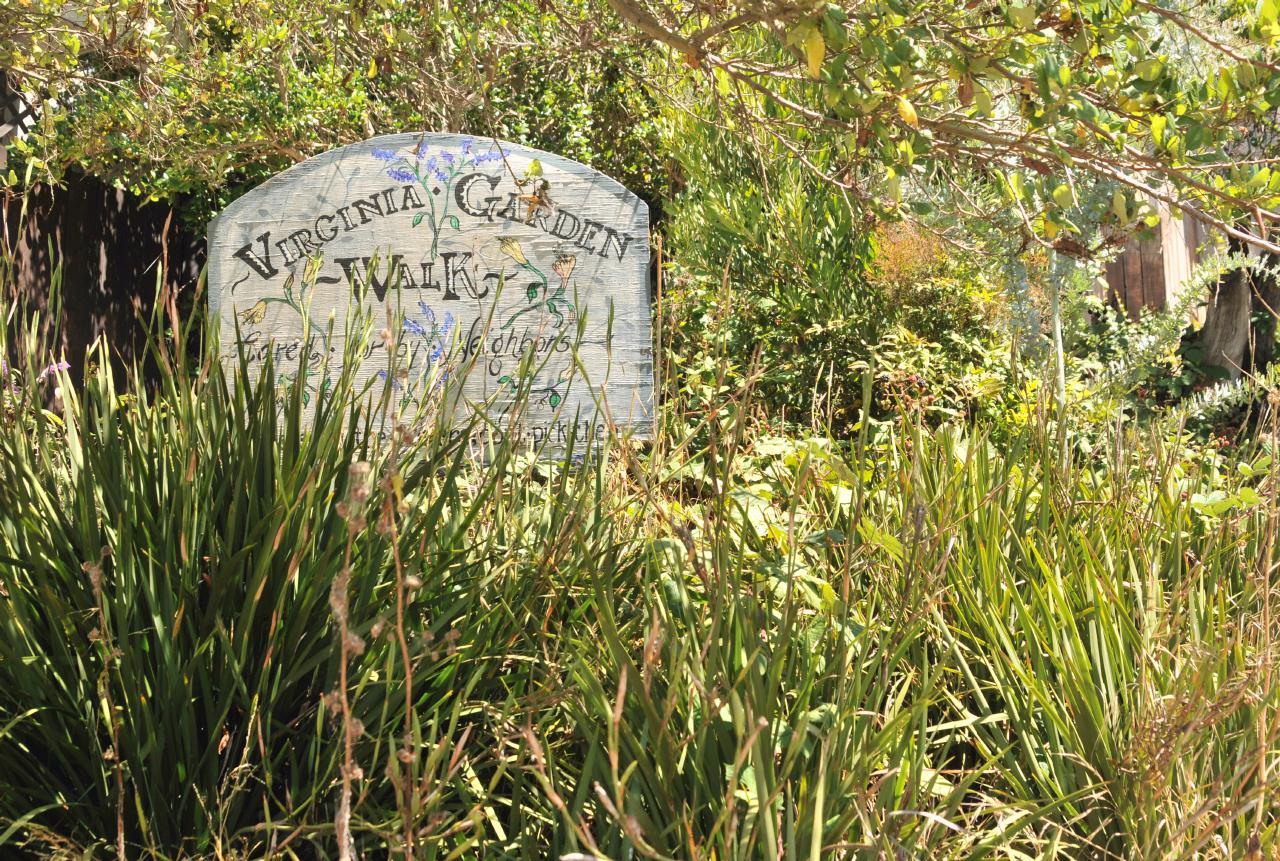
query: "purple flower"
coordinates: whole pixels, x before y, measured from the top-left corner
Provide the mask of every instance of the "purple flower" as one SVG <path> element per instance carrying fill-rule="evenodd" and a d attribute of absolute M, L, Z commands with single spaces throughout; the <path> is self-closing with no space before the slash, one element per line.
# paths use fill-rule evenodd
<path fill-rule="evenodd" d="M 404 330 L 410 334 L 420 337 L 426 337 L 428 334 L 427 330 L 420 324 L 410 318 L 406 317 L 404 321 Z"/>
<path fill-rule="evenodd" d="M 433 172 L 436 179 L 442 182 L 447 182 L 449 178 L 447 173 L 440 169 L 437 169 Z"/>
<path fill-rule="evenodd" d="M 469 136 L 463 139 L 461 146 L 461 153 L 465 154 L 469 154 L 473 141 Z"/>
<path fill-rule="evenodd" d="M 378 148 L 374 148 L 372 151 L 372 155 L 379 160 L 388 161 L 394 161 L 398 159 L 398 157 L 394 151 Z"/>
<path fill-rule="evenodd" d="M 420 144 L 417 150 L 417 155 L 418 159 L 425 158 L 429 150 L 429 147 L 425 138 Z"/>
<path fill-rule="evenodd" d="M 438 160 L 436 156 L 433 156 L 427 160 L 426 164 L 426 168 L 428 172 L 432 172 L 436 170 Z"/>
<path fill-rule="evenodd" d="M 454 158 L 452 154 L 446 151 L 441 154 L 442 158 L 446 164 L 451 166 L 454 162 Z"/>
<path fill-rule="evenodd" d="M 392 168 L 387 170 L 387 175 L 391 178 L 399 182 L 410 183 L 416 181 L 416 176 L 410 171 L 396 168 Z"/>
<path fill-rule="evenodd" d="M 48 376 L 55 373 L 67 370 L 71 367 L 67 361 L 62 361 L 51 364 L 42 371 L 38 376 L 38 380 L 43 380 Z"/>
<path fill-rule="evenodd" d="M 424 302 L 419 301 L 419 307 L 421 311 L 432 323 L 434 326 L 435 320 L 435 314 L 433 309 Z"/>

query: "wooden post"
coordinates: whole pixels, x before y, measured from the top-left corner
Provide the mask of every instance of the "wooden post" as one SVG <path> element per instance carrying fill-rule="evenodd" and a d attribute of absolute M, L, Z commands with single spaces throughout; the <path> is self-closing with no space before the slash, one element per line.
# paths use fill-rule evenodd
<path fill-rule="evenodd" d="M 1182 298 L 1199 257 L 1198 250 L 1208 235 L 1203 225 L 1183 216 L 1165 202 L 1154 202 L 1161 220 L 1155 236 L 1149 239 L 1131 240 L 1117 258 L 1107 266 L 1106 275 L 1110 294 L 1130 315 L 1135 316 L 1144 308 L 1159 311 L 1175 306 Z M 1203 308 L 1191 309 L 1192 319 L 1203 321 Z"/>
<path fill-rule="evenodd" d="M 13 130 L 9 115 L 10 111 L 10 93 L 6 72 L 0 68 L 0 170 L 7 168 L 7 142 Z"/>

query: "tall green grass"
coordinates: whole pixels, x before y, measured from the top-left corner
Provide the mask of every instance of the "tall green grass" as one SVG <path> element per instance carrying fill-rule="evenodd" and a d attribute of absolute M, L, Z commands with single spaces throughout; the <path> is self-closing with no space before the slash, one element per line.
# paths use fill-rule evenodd
<path fill-rule="evenodd" d="M 881 858 L 1235 858 L 1275 850 L 1276 790 L 1275 417 L 1255 444 L 1230 456 L 1121 426 L 1091 455 L 1062 449 L 1045 423 L 998 451 L 977 427 L 928 431 L 908 416 L 890 425 L 862 425 L 853 441 L 763 435 L 747 392 L 729 393 L 719 408 L 693 416 L 668 403 L 659 440 L 648 451 L 618 440 L 578 458 L 540 462 L 499 441 L 481 463 L 439 422 L 381 441 L 360 435 L 358 415 L 386 401 L 340 376 L 304 431 L 302 393 L 274 388 L 272 372 L 222 366 L 172 333 L 155 341 L 158 382 L 148 387 L 137 370 L 117 382 L 104 359 L 79 380 L 60 370 L 38 378 L 50 358 L 36 340 L 6 346 L 14 364 L 0 398 L 0 852 L 18 857 L 258 858 L 404 857 L 758 859 Z"/>

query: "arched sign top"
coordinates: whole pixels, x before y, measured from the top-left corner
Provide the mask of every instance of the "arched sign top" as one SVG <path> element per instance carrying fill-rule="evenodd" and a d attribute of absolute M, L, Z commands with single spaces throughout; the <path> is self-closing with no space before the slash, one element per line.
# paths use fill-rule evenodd
<path fill-rule="evenodd" d="M 643 201 L 607 175 L 564 157 L 487 138 L 452 134 L 406 133 L 382 136 L 323 153 L 285 170 L 229 205 L 209 225 L 209 290 L 211 314 L 220 321 L 223 356 L 233 357 L 243 350 L 255 362 L 274 354 L 282 382 L 319 387 L 322 376 L 297 372 L 304 319 L 325 320 L 333 313 L 339 333 L 354 297 L 371 310 L 390 303 L 404 314 L 404 330 L 393 335 L 410 374 L 395 382 L 407 403 L 427 393 L 413 390 L 414 380 L 440 377 L 430 371 L 459 343 L 471 370 L 463 388 L 470 399 L 508 406 L 520 384 L 516 370 L 530 353 L 537 369 L 523 426 L 531 442 L 562 442 L 571 433 L 600 433 L 596 405 L 603 397 L 611 422 L 645 435 L 651 427 L 653 391 L 652 340 L 648 285 L 649 258 L 648 211 Z M 343 345 L 329 343 L 325 350 L 340 357 Z M 365 375 L 377 372 L 372 361 L 361 363 Z"/>
<path fill-rule="evenodd" d="M 537 159 L 545 169 L 549 167 L 581 180 L 591 181 L 601 194 L 632 201 L 648 224 L 648 208 L 645 202 L 615 179 L 589 166 L 557 154 L 491 138 L 449 133 L 408 132 L 383 135 L 335 148 L 297 163 L 272 177 L 228 205 L 210 223 L 210 231 L 221 219 L 241 217 L 242 210 L 253 207 L 260 194 L 273 195 L 290 182 L 306 182 L 309 175 L 317 171 L 323 171 L 333 163 L 372 154 L 373 149 L 391 152 L 414 151 L 422 145 L 454 153 L 471 152 L 509 168 L 517 178 L 523 178 L 523 171 L 530 160 Z M 505 166 L 498 153 L 499 149 L 507 154 Z"/>

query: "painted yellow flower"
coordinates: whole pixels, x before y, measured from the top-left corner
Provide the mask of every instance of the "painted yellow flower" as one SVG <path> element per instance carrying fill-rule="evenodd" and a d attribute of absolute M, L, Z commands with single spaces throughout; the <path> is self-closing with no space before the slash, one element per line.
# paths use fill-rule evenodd
<path fill-rule="evenodd" d="M 266 300 L 259 300 L 255 305 L 240 314 L 240 318 L 244 323 L 255 324 L 262 322 L 266 314 L 267 304 Z"/>
<path fill-rule="evenodd" d="M 576 255 L 566 255 L 559 255 L 551 266 L 553 270 L 563 281 L 567 281 L 571 274 L 576 264 Z"/>
<path fill-rule="evenodd" d="M 516 239 L 509 237 L 502 237 L 499 241 L 499 246 L 502 252 L 508 255 L 520 265 L 527 265 L 528 261 L 520 244 Z"/>

